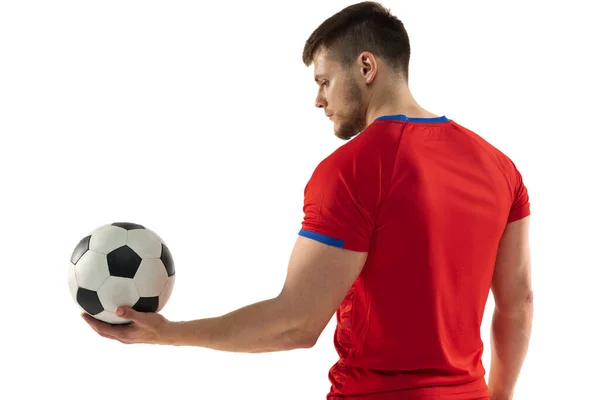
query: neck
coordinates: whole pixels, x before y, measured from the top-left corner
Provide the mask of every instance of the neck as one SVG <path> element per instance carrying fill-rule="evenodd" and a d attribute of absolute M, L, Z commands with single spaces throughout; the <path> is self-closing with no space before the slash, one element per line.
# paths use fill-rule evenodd
<path fill-rule="evenodd" d="M 393 89 L 382 89 L 374 92 L 370 100 L 367 112 L 367 125 L 371 124 L 376 118 L 387 115 L 396 115 L 401 114 L 411 118 L 434 118 L 438 116 L 421 107 L 416 101 L 412 95 L 406 83 L 402 82 L 400 84 L 385 86 Z"/>

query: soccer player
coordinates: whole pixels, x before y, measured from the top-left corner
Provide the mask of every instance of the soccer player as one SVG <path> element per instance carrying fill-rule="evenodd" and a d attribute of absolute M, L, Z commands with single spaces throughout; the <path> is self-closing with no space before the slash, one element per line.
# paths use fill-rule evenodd
<path fill-rule="evenodd" d="M 389 400 L 394 399 L 511 399 L 528 348 L 533 309 L 528 235 L 530 210 L 528 193 L 517 167 L 507 156 L 473 132 L 450 119 L 425 110 L 415 101 L 408 87 L 409 39 L 402 22 L 377 3 L 365 2 L 349 6 L 323 22 L 306 41 L 302 59 L 307 66 L 313 65 L 318 91 L 315 104 L 333 121 L 335 136 L 347 141 L 317 166 L 305 189 L 304 218 L 289 262 L 288 273 L 280 295 L 215 318 L 173 323 L 157 313 L 139 313 L 125 306 L 116 311 L 133 323 L 127 326 L 112 326 L 85 316 L 86 320 L 100 335 L 124 342 L 200 346 L 225 351 L 248 352 L 282 351 L 313 346 L 335 312 L 337 317 L 334 343 L 340 358 L 331 369 L 329 399 Z M 492 326 L 490 375 L 487 383 L 481 358 L 483 350 L 480 328 L 490 288 L 495 300 Z"/>

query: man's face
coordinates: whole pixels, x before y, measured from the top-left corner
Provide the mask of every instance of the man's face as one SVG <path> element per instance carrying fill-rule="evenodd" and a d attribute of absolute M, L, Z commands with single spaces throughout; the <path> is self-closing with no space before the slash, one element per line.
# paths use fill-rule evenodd
<path fill-rule="evenodd" d="M 339 139 L 349 140 L 366 128 L 366 115 L 367 109 L 363 91 L 360 86 L 359 75 L 353 71 L 354 67 L 343 68 L 341 64 L 333 60 L 327 58 L 327 54 L 320 50 L 313 59 L 315 79 L 319 87 L 315 105 L 319 108 L 323 108 L 326 114 L 334 123 L 334 133 Z"/>

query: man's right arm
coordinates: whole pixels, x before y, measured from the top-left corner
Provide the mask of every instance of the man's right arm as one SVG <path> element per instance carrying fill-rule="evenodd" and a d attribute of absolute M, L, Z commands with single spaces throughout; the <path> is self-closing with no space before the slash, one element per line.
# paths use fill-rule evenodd
<path fill-rule="evenodd" d="M 529 216 L 508 224 L 500 241 L 492 284 L 492 292 L 495 302 L 491 331 L 491 365 L 488 386 L 491 400 L 508 400 L 512 399 L 515 386 L 527 353 L 532 326 L 533 310 L 533 296 L 531 280 L 531 265 L 529 243 Z"/>

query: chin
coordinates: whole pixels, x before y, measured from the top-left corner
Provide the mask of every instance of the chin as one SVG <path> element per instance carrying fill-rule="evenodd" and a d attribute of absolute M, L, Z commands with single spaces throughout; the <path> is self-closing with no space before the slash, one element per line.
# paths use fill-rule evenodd
<path fill-rule="evenodd" d="M 335 136 L 343 140 L 348 140 L 352 138 L 357 135 L 360 131 L 348 126 L 346 126 L 340 125 L 342 126 L 335 125 L 334 128 L 334 132 Z"/>
<path fill-rule="evenodd" d="M 335 136 L 338 138 L 346 141 L 351 139 L 358 134 L 356 133 L 341 132 L 335 131 Z"/>

